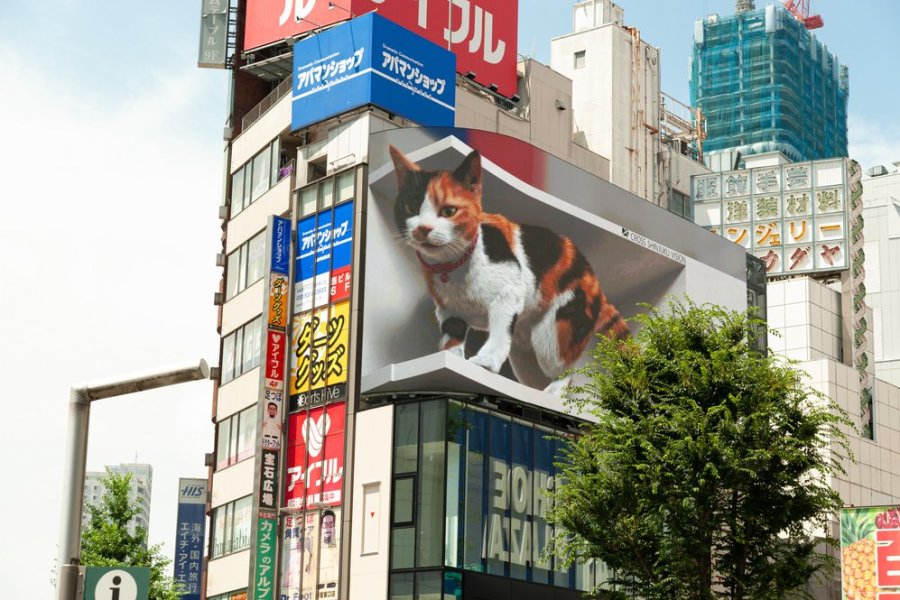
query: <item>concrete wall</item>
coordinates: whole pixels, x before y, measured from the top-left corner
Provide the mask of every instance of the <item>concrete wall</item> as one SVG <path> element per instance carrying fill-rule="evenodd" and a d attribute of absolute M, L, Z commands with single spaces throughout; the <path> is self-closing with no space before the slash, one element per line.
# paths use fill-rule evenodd
<path fill-rule="evenodd" d="M 843 363 L 843 319 L 840 292 L 812 279 L 804 277 L 790 280 L 770 281 L 767 285 L 767 317 L 769 326 L 779 335 L 769 335 L 769 347 L 775 352 L 789 358 L 804 361 L 826 358 Z"/>
<path fill-rule="evenodd" d="M 606 155 L 586 146 L 576 134 L 573 138 L 573 109 L 572 80 L 533 59 L 519 63 L 519 93 L 522 99 L 513 110 L 506 110 L 498 106 L 491 95 L 474 88 L 461 87 L 457 89 L 457 109 L 455 125 L 459 127 L 478 129 L 500 133 L 528 142 L 538 148 L 565 160 L 605 180 L 610 178 L 610 162 Z"/>
<path fill-rule="evenodd" d="M 866 302 L 873 310 L 872 330 L 874 334 L 875 373 L 878 378 L 900 386 L 900 169 L 890 174 L 863 179 L 864 192 L 863 215 L 865 222 L 864 234 L 865 238 Z"/>
<path fill-rule="evenodd" d="M 351 550 L 349 598 L 386 598 L 388 590 L 391 490 L 391 473 L 394 405 L 388 405 L 357 413 L 357 422 L 354 464 L 353 514 L 352 519 L 353 527 L 350 539 Z"/>
<path fill-rule="evenodd" d="M 661 180 L 660 141 L 659 50 L 640 40 L 639 31 L 621 26 L 621 10 L 617 14 L 610 2 L 603 1 L 603 12 L 595 22 L 588 16 L 578 17 L 586 9 L 581 4 L 575 7 L 575 26 L 584 28 L 551 40 L 551 68 L 572 79 L 574 131 L 577 140 L 589 149 L 610 158 L 610 182 L 659 205 L 660 191 L 665 188 Z M 576 66 L 576 53 L 584 53 L 583 65 Z M 634 44 L 640 44 L 637 53 Z"/>
<path fill-rule="evenodd" d="M 847 432 L 850 438 L 850 448 L 856 458 L 855 463 L 845 459 L 842 464 L 848 473 L 835 477 L 833 485 L 847 505 L 862 506 L 889 504 L 900 504 L 900 475 L 895 466 L 900 463 L 900 388 L 879 380 L 875 387 L 875 440 L 870 440 L 859 437 L 851 431 Z M 858 379 L 854 368 L 828 360 L 803 362 L 797 367 L 809 373 L 811 386 L 836 401 L 839 407 L 846 411 L 853 422 L 858 421 L 860 417 Z"/>

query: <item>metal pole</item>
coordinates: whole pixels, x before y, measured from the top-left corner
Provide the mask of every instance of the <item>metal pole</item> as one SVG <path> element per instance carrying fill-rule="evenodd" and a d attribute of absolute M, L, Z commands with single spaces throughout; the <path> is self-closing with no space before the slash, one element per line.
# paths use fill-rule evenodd
<path fill-rule="evenodd" d="M 85 387 L 71 389 L 70 396 L 67 432 L 64 461 L 64 471 L 59 551 L 59 559 L 58 600 L 74 600 L 77 593 L 81 545 L 81 522 L 90 412 L 90 400 L 87 395 Z"/>
<path fill-rule="evenodd" d="M 79 595 L 79 573 L 81 550 L 81 522 L 83 511 L 83 497 L 88 439 L 90 408 L 91 401 L 197 380 L 209 378 L 209 365 L 202 359 L 198 362 L 132 375 L 125 378 L 82 385 L 71 389 L 70 394 L 67 434 L 65 447 L 61 519 L 60 523 L 58 600 L 76 600 Z"/>

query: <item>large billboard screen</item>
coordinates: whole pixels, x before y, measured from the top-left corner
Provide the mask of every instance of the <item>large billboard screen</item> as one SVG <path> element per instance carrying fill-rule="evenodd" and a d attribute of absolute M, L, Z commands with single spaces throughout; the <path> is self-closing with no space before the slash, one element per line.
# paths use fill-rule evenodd
<path fill-rule="evenodd" d="M 622 337 L 630 334 L 627 319 L 642 310 L 640 303 L 661 304 L 667 294 L 688 292 L 698 300 L 729 301 L 735 309 L 746 306 L 745 260 L 741 251 L 729 252 L 737 279 L 708 268 L 666 245 L 654 232 L 671 230 L 662 237 L 694 226 L 531 146 L 502 135 L 458 129 L 404 130 L 377 133 L 370 139 L 370 193 L 367 217 L 365 297 L 362 348 L 362 393 L 380 390 L 380 380 L 399 377 L 398 365 L 445 350 L 480 367 L 479 380 L 498 374 L 535 390 L 558 391 L 556 379 L 569 368 L 583 364 L 597 333 Z M 600 215 L 627 215 L 618 223 Z M 729 244 L 715 242 L 710 252 L 718 252 Z"/>
<path fill-rule="evenodd" d="M 376 14 L 371 13 L 297 42 L 294 47 L 292 116 L 292 128 L 296 130 L 330 117 L 367 104 L 375 105 L 424 125 L 437 126 L 452 126 L 454 121 L 455 85 L 455 58 L 449 51 Z"/>
<path fill-rule="evenodd" d="M 842 600 L 868 599 L 889 600 L 900 600 L 900 507 L 893 506 L 842 508 L 840 521 L 841 535 L 841 560 Z"/>
<path fill-rule="evenodd" d="M 518 0 L 247 0 L 244 51 L 274 43 L 344 20 L 375 12 L 438 45 L 453 52 L 457 57 L 457 70 L 464 74 L 469 73 L 486 86 L 496 83 L 499 93 L 510 96 L 516 92 Z"/>
<path fill-rule="evenodd" d="M 849 206 L 847 168 L 844 158 L 819 161 L 769 166 L 692 177 L 695 223 L 737 244 L 764 261 L 768 276 L 844 271 L 849 267 L 848 222 Z"/>

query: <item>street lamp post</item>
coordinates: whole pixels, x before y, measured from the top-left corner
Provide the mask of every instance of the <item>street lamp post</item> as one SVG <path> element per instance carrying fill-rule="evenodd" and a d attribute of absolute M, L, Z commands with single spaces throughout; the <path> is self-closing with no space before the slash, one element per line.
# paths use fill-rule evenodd
<path fill-rule="evenodd" d="M 81 548 L 81 526 L 83 506 L 83 494 L 86 466 L 90 409 L 91 401 L 197 380 L 209 378 L 209 366 L 202 358 L 198 363 L 132 375 L 124 378 L 81 385 L 71 388 L 64 462 L 62 506 L 60 526 L 58 593 L 57 600 L 76 600 Z"/>

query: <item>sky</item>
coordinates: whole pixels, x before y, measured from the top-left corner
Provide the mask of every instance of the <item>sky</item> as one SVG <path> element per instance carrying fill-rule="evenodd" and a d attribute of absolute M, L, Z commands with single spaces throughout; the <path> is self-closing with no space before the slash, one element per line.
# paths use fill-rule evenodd
<path fill-rule="evenodd" d="M 51 597 L 50 578 L 58 540 L 62 468 L 69 390 L 77 384 L 204 358 L 217 364 L 216 312 L 213 301 L 221 270 L 214 266 L 221 233 L 216 209 L 222 200 L 223 141 L 228 81 L 226 72 L 196 68 L 200 1 L 160 0 L 149 4 L 104 0 L 52 0 L 48 2 L 6 2 L 0 14 L 0 110 L 0 170 L 4 182 L 0 220 L 0 408 L 0 471 L 6 492 L 0 495 L 0 529 L 4 537 L 0 574 L 6 596 L 16 598 Z M 173 555 L 178 477 L 205 477 L 204 454 L 213 451 L 210 381 L 202 381 L 96 402 L 91 410 L 88 470 L 135 460 L 154 467 L 149 540 Z M 857 2 L 813 1 L 813 10 L 822 14 L 826 26 L 816 34 L 850 69 L 850 153 L 867 166 L 900 160 L 900 81 L 893 75 L 900 52 L 900 4 L 890 0 Z M 662 49 L 662 90 L 688 103 L 688 64 L 694 20 L 710 13 L 731 14 L 732 0 L 621 0 L 627 24 L 639 27 L 643 39 Z M 550 38 L 571 31 L 570 0 L 520 0 L 520 53 L 549 64 Z"/>

